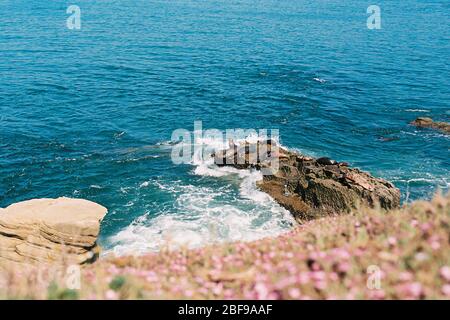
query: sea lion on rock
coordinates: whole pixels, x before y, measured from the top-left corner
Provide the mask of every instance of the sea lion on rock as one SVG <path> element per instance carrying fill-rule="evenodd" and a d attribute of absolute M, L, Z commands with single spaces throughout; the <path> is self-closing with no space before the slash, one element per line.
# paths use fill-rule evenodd
<path fill-rule="evenodd" d="M 327 157 L 321 157 L 316 160 L 316 162 L 322 165 L 335 165 L 339 163 L 335 160 L 333 160 Z"/>
<path fill-rule="evenodd" d="M 398 208 L 400 204 L 400 191 L 387 181 L 374 177 L 369 174 L 354 168 L 349 167 L 345 162 L 340 163 L 327 157 L 317 159 L 299 154 L 279 147 L 278 161 L 278 170 L 274 170 L 269 174 L 263 174 L 263 179 L 257 182 L 258 188 L 267 193 L 277 202 L 292 213 L 299 222 L 306 220 L 339 213 L 346 213 L 362 205 L 374 206 L 377 204 L 384 209 Z M 241 164 L 224 161 L 224 152 L 216 152 L 215 163 L 220 166 L 228 165 L 240 169 L 255 169 L 272 168 L 269 158 L 258 157 L 256 163 L 246 162 Z M 264 141 L 253 144 L 259 147 L 266 143 L 273 147 L 274 141 Z M 271 154 L 275 157 L 273 148 Z"/>

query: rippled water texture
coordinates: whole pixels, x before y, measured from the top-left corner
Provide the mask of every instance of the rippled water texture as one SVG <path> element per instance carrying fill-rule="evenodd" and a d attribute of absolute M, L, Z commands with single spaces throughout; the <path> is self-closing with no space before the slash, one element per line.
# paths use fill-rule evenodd
<path fill-rule="evenodd" d="M 290 227 L 290 215 L 255 189 L 256 173 L 209 172 L 193 165 L 174 165 L 170 160 L 170 147 L 165 143 L 177 127 L 192 130 L 194 120 L 202 120 L 205 128 L 257 128 L 279 129 L 282 144 L 310 155 L 333 157 L 392 181 L 401 189 L 403 200 L 429 198 L 437 187 L 448 191 L 450 171 L 450 138 L 438 132 L 411 127 L 407 124 L 417 116 L 429 116 L 442 121 L 450 121 L 449 22 L 449 1 L 377 1 L 382 11 L 382 30 L 367 30 L 367 1 L 145 1 L 141 0 L 103 1 L 76 1 L 81 9 L 82 28 L 78 31 L 66 28 L 67 1 L 47 1 L 1 0 L 0 10 L 0 207 L 29 198 L 66 196 L 90 199 L 108 207 L 109 212 L 102 225 L 101 245 L 117 252 L 141 252 L 181 243 L 196 246 L 215 241 L 248 240 L 282 232 Z"/>

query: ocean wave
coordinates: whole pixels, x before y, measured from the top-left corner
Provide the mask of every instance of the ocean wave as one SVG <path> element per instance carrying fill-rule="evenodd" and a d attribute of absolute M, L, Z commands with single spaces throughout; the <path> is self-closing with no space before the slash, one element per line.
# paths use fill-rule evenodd
<path fill-rule="evenodd" d="M 314 77 L 316 78 L 313 78 L 313 80 L 319 82 L 319 83 L 323 83 L 328 82 L 326 80 L 318 77 Z"/>
<path fill-rule="evenodd" d="M 290 229 L 294 221 L 288 212 L 275 204 L 266 204 L 252 205 L 248 203 L 235 203 L 225 204 L 220 201 L 221 192 L 210 188 L 202 188 L 187 185 L 181 186 L 182 192 L 176 186 L 166 186 L 165 190 L 172 190 L 180 193 L 176 201 L 178 210 L 157 215 L 144 214 L 127 227 L 109 239 L 112 249 L 105 252 L 105 254 L 112 253 L 116 255 L 133 254 L 138 255 L 167 248 L 171 250 L 183 247 L 194 248 L 209 244 L 236 241 L 250 241 L 269 236 L 275 236 Z M 269 199 L 258 199 L 264 201 Z"/>
<path fill-rule="evenodd" d="M 413 194 L 418 192 L 419 189 L 423 198 L 424 195 L 424 190 L 428 189 L 427 193 L 430 198 L 435 191 L 436 193 L 436 187 L 437 188 L 445 192 L 445 191 L 450 189 L 450 182 L 448 178 L 444 177 L 436 176 L 428 173 L 426 177 L 421 177 L 407 178 L 392 176 L 388 179 L 397 186 L 402 185 L 404 186 L 404 204 L 414 200 Z"/>
<path fill-rule="evenodd" d="M 194 168 L 192 173 L 197 176 L 214 177 L 234 176 L 240 184 L 237 192 L 230 183 L 221 187 L 184 184 L 180 181 L 170 181 L 152 180 L 141 183 L 140 188 L 152 186 L 175 197 L 174 206 L 168 211 L 152 214 L 147 213 L 139 217 L 130 225 L 109 239 L 111 247 L 105 254 L 112 253 L 116 255 L 133 254 L 141 254 L 151 251 L 158 251 L 163 248 L 174 249 L 182 247 L 194 248 L 214 243 L 237 241 L 252 241 L 265 237 L 278 235 L 291 229 L 294 224 L 294 220 L 290 213 L 279 205 L 268 195 L 257 188 L 257 182 L 262 179 L 262 175 L 259 171 L 251 170 L 240 170 L 229 167 L 218 167 L 214 165 L 211 158 L 204 161 L 200 154 L 195 154 L 192 163 Z M 202 140 L 208 147 L 223 145 L 223 142 L 207 137 Z M 245 140 L 236 140 L 237 145 Z"/>
<path fill-rule="evenodd" d="M 407 109 L 404 111 L 409 112 L 430 112 L 430 110 L 424 109 Z"/>
<path fill-rule="evenodd" d="M 116 160 L 116 163 L 126 163 L 142 161 L 144 160 L 157 159 L 161 157 L 161 155 L 147 155 L 145 156 L 133 158 L 127 158 L 119 160 Z"/>

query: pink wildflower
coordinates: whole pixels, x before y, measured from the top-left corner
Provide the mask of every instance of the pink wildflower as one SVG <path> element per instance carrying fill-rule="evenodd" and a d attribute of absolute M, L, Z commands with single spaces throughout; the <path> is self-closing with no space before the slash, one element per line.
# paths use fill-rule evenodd
<path fill-rule="evenodd" d="M 339 279 L 339 277 L 337 273 L 336 272 L 332 272 L 330 273 L 329 274 L 329 279 L 332 281 L 338 281 Z"/>
<path fill-rule="evenodd" d="M 298 299 L 300 297 L 300 293 L 301 294 L 299 289 L 297 288 L 290 288 L 288 292 L 290 297 L 294 299 Z"/>
<path fill-rule="evenodd" d="M 373 290 L 369 292 L 369 295 L 372 300 L 373 299 L 380 300 L 385 298 L 385 294 L 384 290 Z"/>
<path fill-rule="evenodd" d="M 188 297 L 192 297 L 194 292 L 193 291 L 188 289 L 189 290 L 185 290 L 184 292 L 184 296 Z"/>
<path fill-rule="evenodd" d="M 440 268 L 440 274 L 442 278 L 449 282 L 450 282 L 450 267 L 448 266 L 444 266 Z"/>
<path fill-rule="evenodd" d="M 388 236 L 388 244 L 391 246 L 395 246 L 397 243 L 397 239 L 394 237 L 390 236 L 389 238 Z"/>
<path fill-rule="evenodd" d="M 325 290 L 327 287 L 327 282 L 325 281 L 316 281 L 314 287 L 319 290 Z"/>
<path fill-rule="evenodd" d="M 218 295 L 220 295 L 222 293 L 223 289 L 223 285 L 221 283 L 219 284 L 212 289 L 213 294 Z"/>
<path fill-rule="evenodd" d="M 324 281 L 326 278 L 326 273 L 322 271 L 314 271 L 316 272 L 311 272 L 311 278 L 315 281 Z"/>
<path fill-rule="evenodd" d="M 409 298 L 413 298 L 414 299 L 419 298 L 422 292 L 422 285 L 420 284 L 421 283 L 416 282 L 412 283 L 406 284 L 401 287 L 401 290 L 404 295 Z"/>
<path fill-rule="evenodd" d="M 445 284 L 442 288 L 442 292 L 445 296 L 450 297 L 450 286 L 449 284 Z"/>
<path fill-rule="evenodd" d="M 310 279 L 309 274 L 305 272 L 301 272 L 297 277 L 298 278 L 298 282 L 301 284 L 306 284 L 308 283 Z"/>
<path fill-rule="evenodd" d="M 402 281 L 411 281 L 413 279 L 413 275 L 409 272 L 401 272 L 399 275 L 399 280 Z"/>
<path fill-rule="evenodd" d="M 432 241 L 430 245 L 433 250 L 438 250 L 441 246 L 439 242 L 440 241 Z"/>
<path fill-rule="evenodd" d="M 110 300 L 117 300 L 119 297 L 117 292 L 116 294 L 116 292 L 112 290 L 107 290 L 109 291 L 106 291 L 105 295 L 105 299 Z"/>
<path fill-rule="evenodd" d="M 340 273 L 346 273 L 350 270 L 351 266 L 350 263 L 346 262 L 343 262 L 338 264 L 338 268 L 337 268 Z"/>
<path fill-rule="evenodd" d="M 259 282 L 255 285 L 254 289 L 256 293 L 257 297 L 257 299 L 259 299 L 263 300 L 268 298 L 269 292 L 268 288 L 267 287 L 264 283 L 260 282 Z"/>

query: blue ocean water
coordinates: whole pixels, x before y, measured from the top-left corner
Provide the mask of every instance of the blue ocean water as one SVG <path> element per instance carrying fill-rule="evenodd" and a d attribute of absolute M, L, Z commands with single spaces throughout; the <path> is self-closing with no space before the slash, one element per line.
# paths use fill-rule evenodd
<path fill-rule="evenodd" d="M 287 213 L 255 188 L 255 174 L 217 172 L 209 175 L 194 165 L 176 165 L 171 162 L 169 141 L 173 130 L 180 128 L 193 129 L 194 120 L 202 120 L 204 128 L 263 128 L 280 130 L 280 140 L 283 145 L 314 156 L 329 156 L 390 180 L 401 189 L 403 201 L 431 197 L 437 188 L 448 190 L 450 174 L 450 137 L 435 131 L 415 128 L 407 124 L 419 115 L 443 121 L 450 121 L 450 5 L 448 1 L 380 1 L 382 30 L 369 30 L 366 25 L 368 1 L 241 0 L 219 1 L 146 1 L 142 0 L 76 1 L 81 10 L 81 30 L 69 30 L 66 25 L 68 3 L 64 1 L 1 0 L 0 6 L 0 207 L 31 198 L 64 196 L 85 198 L 102 204 L 110 210 L 103 222 L 100 241 L 105 248 L 121 253 L 154 250 L 173 244 L 202 245 L 216 241 L 248 240 L 282 232 L 290 227 L 292 221 Z"/>

